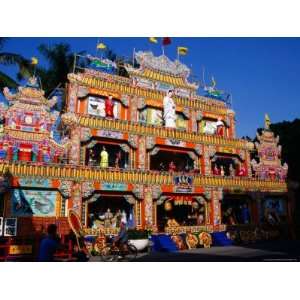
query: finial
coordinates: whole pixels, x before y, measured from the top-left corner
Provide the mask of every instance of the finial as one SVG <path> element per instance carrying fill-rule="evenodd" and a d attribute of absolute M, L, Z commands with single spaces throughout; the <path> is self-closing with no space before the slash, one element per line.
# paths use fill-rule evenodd
<path fill-rule="evenodd" d="M 270 130 L 270 127 L 271 121 L 268 115 L 269 114 L 265 114 L 265 128 L 266 130 Z"/>

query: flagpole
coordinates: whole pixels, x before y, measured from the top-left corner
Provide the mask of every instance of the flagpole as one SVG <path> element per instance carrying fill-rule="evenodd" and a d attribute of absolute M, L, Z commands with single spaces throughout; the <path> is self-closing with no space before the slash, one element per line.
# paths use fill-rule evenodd
<path fill-rule="evenodd" d="M 135 48 L 133 48 L 133 51 L 132 64 L 134 68 L 135 53 Z"/>

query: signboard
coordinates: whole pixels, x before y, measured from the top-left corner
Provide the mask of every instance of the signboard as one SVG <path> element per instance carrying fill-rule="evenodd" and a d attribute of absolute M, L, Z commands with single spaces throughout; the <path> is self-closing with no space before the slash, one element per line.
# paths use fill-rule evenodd
<path fill-rule="evenodd" d="M 9 255 L 17 255 L 32 254 L 32 245 L 10 245 L 9 250 Z"/>
<path fill-rule="evenodd" d="M 4 236 L 16 236 L 17 230 L 17 219 L 15 218 L 6 218 L 4 224 Z"/>
<path fill-rule="evenodd" d="M 126 191 L 128 188 L 127 184 L 119 183 L 102 183 L 101 186 L 102 184 L 102 188 L 103 190 L 116 191 Z"/>
<path fill-rule="evenodd" d="M 193 182 L 193 177 L 188 175 L 176 175 L 178 176 L 174 176 L 175 192 L 180 193 L 191 193 L 193 190 L 192 186 Z"/>

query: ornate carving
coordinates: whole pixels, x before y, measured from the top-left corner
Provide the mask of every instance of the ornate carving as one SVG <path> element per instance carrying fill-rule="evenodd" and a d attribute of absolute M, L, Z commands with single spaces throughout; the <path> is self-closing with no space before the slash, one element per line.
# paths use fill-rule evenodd
<path fill-rule="evenodd" d="M 128 95 L 124 94 L 122 95 L 120 100 L 122 104 L 126 107 L 130 106 L 129 105 L 129 101 L 130 97 Z"/>
<path fill-rule="evenodd" d="M 145 108 L 146 107 L 146 103 L 145 98 L 141 97 L 139 97 L 137 102 L 137 106 L 138 110 L 141 110 Z"/>
<path fill-rule="evenodd" d="M 86 181 L 82 183 L 82 197 L 85 198 L 90 197 L 94 192 L 95 191 L 93 183 L 89 181 Z"/>
<path fill-rule="evenodd" d="M 155 69 L 158 70 L 175 75 L 180 76 L 187 78 L 190 74 L 190 70 L 187 66 L 183 64 L 178 61 L 172 62 L 167 56 L 163 55 L 162 55 L 158 57 L 154 56 L 152 52 L 145 52 L 139 51 L 135 53 L 135 57 L 137 61 L 141 66 L 148 67 L 151 69 Z"/>
<path fill-rule="evenodd" d="M 133 188 L 132 192 L 136 198 L 140 200 L 143 199 L 143 185 L 134 185 Z"/>
<path fill-rule="evenodd" d="M 131 152 L 130 151 L 130 149 L 128 145 L 126 144 L 121 144 L 119 145 L 122 150 L 127 153 Z"/>
<path fill-rule="evenodd" d="M 129 204 L 134 205 L 136 201 L 136 199 L 131 195 L 125 195 L 123 196 L 125 199 Z"/>
<path fill-rule="evenodd" d="M 152 188 L 152 195 L 153 199 L 157 199 L 161 197 L 162 193 L 162 190 L 160 185 L 153 185 Z"/>
<path fill-rule="evenodd" d="M 138 156 L 139 154 L 138 167 L 140 169 L 145 169 L 146 157 L 146 137 L 144 136 L 140 136 L 139 139 L 139 145 Z"/>
<path fill-rule="evenodd" d="M 128 142 L 130 145 L 131 146 L 135 149 L 137 149 L 138 145 L 138 137 L 139 136 L 135 135 L 130 134 L 128 138 Z"/>
<path fill-rule="evenodd" d="M 88 88 L 84 86 L 80 86 L 78 89 L 78 91 L 77 95 L 79 98 L 83 98 L 87 96 L 89 94 L 89 90 Z"/>
<path fill-rule="evenodd" d="M 183 111 L 182 112 L 184 116 L 188 119 L 190 118 L 190 109 L 188 107 L 184 107 Z"/>
<path fill-rule="evenodd" d="M 62 195 L 62 196 L 66 198 L 70 198 L 72 193 L 72 181 L 60 181 L 60 185 L 58 189 Z"/>
<path fill-rule="evenodd" d="M 195 152 L 199 155 L 197 156 L 202 156 L 203 154 L 203 145 L 199 144 L 198 143 L 195 147 Z"/>
<path fill-rule="evenodd" d="M 81 141 L 84 142 L 88 141 L 92 136 L 91 131 L 91 129 L 89 128 L 84 127 L 82 128 L 81 129 Z"/>
<path fill-rule="evenodd" d="M 203 117 L 203 113 L 201 111 L 197 111 L 196 114 L 196 119 L 197 121 L 201 121 Z"/>
<path fill-rule="evenodd" d="M 148 150 L 152 149 L 155 145 L 156 138 L 153 136 L 147 136 L 146 139 L 146 149 Z"/>
<path fill-rule="evenodd" d="M 68 113 L 64 113 L 61 117 L 61 121 L 62 119 L 63 124 L 71 127 L 75 126 L 79 124 L 79 120 L 75 113 L 71 112 L 66 112 Z"/>
<path fill-rule="evenodd" d="M 159 147 L 155 147 L 150 153 L 150 155 L 155 155 L 159 152 L 160 148 Z"/>

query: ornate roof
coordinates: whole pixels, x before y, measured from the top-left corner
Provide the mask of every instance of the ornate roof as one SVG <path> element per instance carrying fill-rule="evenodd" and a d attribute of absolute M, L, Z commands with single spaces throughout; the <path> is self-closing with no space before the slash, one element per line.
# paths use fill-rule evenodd
<path fill-rule="evenodd" d="M 28 103 L 36 105 L 45 105 L 49 107 L 50 108 L 54 106 L 57 100 L 57 97 L 53 97 L 53 98 L 49 100 L 44 97 L 44 91 L 38 88 L 36 81 L 37 80 L 35 77 L 31 77 L 30 79 L 29 77 L 28 84 L 24 87 L 18 87 L 18 90 L 16 94 L 12 94 L 6 86 L 3 91 L 5 97 L 10 101 L 17 101 L 25 103 Z"/>
<path fill-rule="evenodd" d="M 157 56 L 159 57 L 154 56 L 152 52 L 144 52 L 140 51 L 135 53 L 135 57 L 140 66 L 139 70 L 129 65 L 125 66 L 128 72 L 131 76 L 143 77 L 152 81 L 158 81 L 166 83 L 175 87 L 190 89 L 194 90 L 198 88 L 197 84 L 189 83 L 187 79 L 190 73 L 190 69 L 185 65 L 179 62 L 178 60 L 172 61 L 165 55 Z"/>
<path fill-rule="evenodd" d="M 171 75 L 183 77 L 188 77 L 190 73 L 190 69 L 185 65 L 176 60 L 175 62 L 171 61 L 168 57 L 164 55 L 158 56 L 159 57 L 154 56 L 152 52 L 145 52 L 139 51 L 135 53 L 135 57 L 137 61 L 141 66 L 162 72 L 167 73 Z"/>

